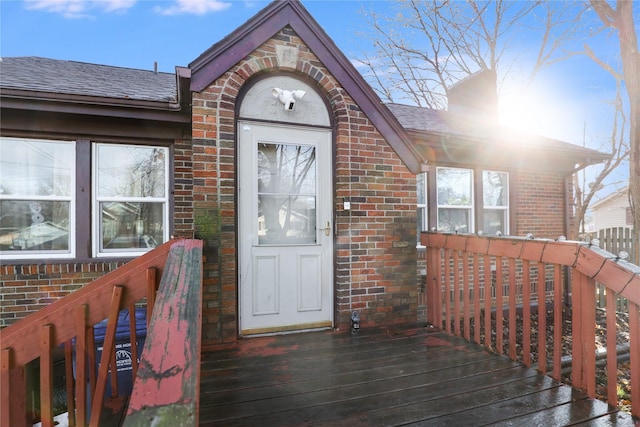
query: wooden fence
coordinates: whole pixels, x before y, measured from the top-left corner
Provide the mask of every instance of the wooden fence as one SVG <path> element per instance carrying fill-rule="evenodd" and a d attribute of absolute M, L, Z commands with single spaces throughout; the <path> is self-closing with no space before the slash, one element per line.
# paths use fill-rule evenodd
<path fill-rule="evenodd" d="M 636 256 L 636 248 L 633 241 L 632 229 L 623 227 L 611 227 L 613 228 L 602 229 L 596 232 L 587 233 L 583 236 L 582 240 L 586 242 L 593 242 L 593 244 L 610 253 L 617 255 L 626 252 L 628 256 L 626 259 L 631 262 L 640 265 L 637 261 Z M 599 308 L 605 308 L 606 304 L 606 287 L 598 282 L 596 285 L 596 301 Z M 622 312 L 628 308 L 626 298 L 622 297 L 618 297 L 616 301 L 617 311 Z"/>
<path fill-rule="evenodd" d="M 596 232 L 586 233 L 581 240 L 588 242 L 592 242 L 594 238 L 598 240 L 597 246 L 613 254 L 619 255 L 622 252 L 627 252 L 628 256 L 627 260 L 633 263 L 636 259 L 635 246 L 633 240 L 632 228 L 623 227 L 614 227 L 612 228 L 602 229 Z"/>

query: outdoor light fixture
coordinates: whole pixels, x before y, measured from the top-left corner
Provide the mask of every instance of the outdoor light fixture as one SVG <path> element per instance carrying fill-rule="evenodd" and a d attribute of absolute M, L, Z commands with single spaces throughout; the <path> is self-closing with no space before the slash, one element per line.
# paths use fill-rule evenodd
<path fill-rule="evenodd" d="M 499 229 L 496 233 L 497 238 L 498 237 L 501 237 L 502 235 L 502 233 Z"/>
<path fill-rule="evenodd" d="M 359 312 L 355 311 L 353 311 L 351 315 L 351 321 L 352 325 L 351 334 L 355 334 L 359 331 L 360 327 L 360 317 Z"/>
<path fill-rule="evenodd" d="M 534 238 L 534 237 L 533 233 L 527 233 L 525 237 L 525 238 L 529 240 L 533 240 Z"/>
<path fill-rule="evenodd" d="M 600 240 L 596 238 L 595 238 L 591 240 L 589 246 L 599 246 L 600 242 Z"/>
<path fill-rule="evenodd" d="M 558 237 L 557 240 L 558 241 L 566 241 L 566 236 L 562 235 Z"/>
<path fill-rule="evenodd" d="M 478 236 L 482 236 L 484 235 L 484 231 L 482 230 L 478 230 L 477 233 Z"/>
<path fill-rule="evenodd" d="M 305 91 L 301 90 L 286 90 L 278 88 L 272 88 L 272 95 L 277 98 L 284 106 L 285 111 L 293 110 L 297 99 L 302 99 L 306 93 Z"/>

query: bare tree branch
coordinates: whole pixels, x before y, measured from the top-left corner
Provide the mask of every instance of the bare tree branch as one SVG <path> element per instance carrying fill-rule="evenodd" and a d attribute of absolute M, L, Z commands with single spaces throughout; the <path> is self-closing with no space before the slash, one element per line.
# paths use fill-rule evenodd
<path fill-rule="evenodd" d="M 624 81 L 629 109 L 629 197 L 633 220 L 633 233 L 636 259 L 631 261 L 640 265 L 640 178 L 640 118 L 640 55 L 636 30 L 638 16 L 634 16 L 633 6 L 635 2 L 624 0 L 616 0 L 615 9 L 606 0 L 589 0 L 590 5 L 599 18 L 604 28 L 617 33 L 620 48 L 619 55 L 622 65 L 622 70 L 617 72 Z M 604 61 L 595 61 L 599 64 L 609 64 Z"/>

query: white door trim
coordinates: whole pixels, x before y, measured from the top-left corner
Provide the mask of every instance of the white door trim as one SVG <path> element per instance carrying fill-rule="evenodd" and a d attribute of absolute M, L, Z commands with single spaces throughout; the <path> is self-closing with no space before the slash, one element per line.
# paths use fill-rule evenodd
<path fill-rule="evenodd" d="M 331 130 L 242 121 L 238 125 L 238 271 L 239 327 L 241 335 L 249 335 L 333 327 L 334 308 L 333 219 L 332 135 Z M 262 214 L 258 207 L 258 146 L 280 146 L 314 148 L 315 184 L 315 193 L 293 198 L 295 203 L 299 200 L 315 200 L 306 211 L 297 210 L 298 222 L 307 222 L 305 236 L 311 240 L 302 242 L 287 240 L 283 243 L 272 243 L 266 240 L 264 226 L 265 201 L 271 194 L 262 194 Z M 289 217 L 293 217 L 293 209 L 290 201 L 288 207 Z M 261 161 L 264 162 L 264 151 L 261 151 Z M 280 213 L 284 205 L 277 204 Z M 259 216 L 263 221 L 259 229 Z M 308 212 L 305 217 L 300 212 Z M 261 187 L 264 192 L 264 180 Z"/>

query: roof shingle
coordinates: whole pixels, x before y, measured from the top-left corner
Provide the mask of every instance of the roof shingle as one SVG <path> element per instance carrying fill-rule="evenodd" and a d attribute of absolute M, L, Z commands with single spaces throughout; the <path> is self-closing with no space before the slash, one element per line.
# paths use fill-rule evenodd
<path fill-rule="evenodd" d="M 86 63 L 29 56 L 31 57 L 5 57 L 0 60 L 0 88 L 5 89 L 16 89 L 60 94 L 90 96 L 174 103 L 177 101 L 176 74 L 174 74 Z"/>

